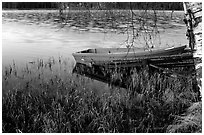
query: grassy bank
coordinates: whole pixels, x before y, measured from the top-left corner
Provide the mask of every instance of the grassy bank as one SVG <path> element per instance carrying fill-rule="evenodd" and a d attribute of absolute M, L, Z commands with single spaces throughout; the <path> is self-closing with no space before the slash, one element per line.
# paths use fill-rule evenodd
<path fill-rule="evenodd" d="M 187 78 L 170 78 L 157 72 L 151 75 L 147 74 L 145 70 L 138 72 L 137 71 L 132 74 L 131 87 L 122 93 L 121 88 L 113 87 L 109 87 L 110 93 L 106 92 L 102 94 L 97 94 L 97 91 L 103 91 L 104 87 L 98 89 L 98 85 L 90 79 L 74 74 L 72 74 L 66 70 L 66 63 L 68 62 L 61 59 L 58 60 L 50 59 L 48 61 L 38 60 L 36 62 L 30 63 L 24 68 L 20 69 L 16 67 L 15 63 L 5 68 L 3 75 L 2 89 L 3 93 L 2 108 L 2 132 L 59 132 L 92 132 L 96 133 L 101 132 L 171 132 L 201 132 L 201 105 L 200 103 L 194 104 L 197 100 L 197 96 L 192 87 L 192 81 L 191 77 Z M 185 114 L 184 117 L 180 115 Z"/>

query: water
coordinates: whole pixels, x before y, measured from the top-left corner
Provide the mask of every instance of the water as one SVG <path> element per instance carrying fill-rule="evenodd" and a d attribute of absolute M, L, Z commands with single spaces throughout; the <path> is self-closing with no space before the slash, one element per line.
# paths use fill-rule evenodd
<path fill-rule="evenodd" d="M 72 55 L 72 53 L 82 50 L 90 48 L 103 47 L 117 47 L 123 41 L 125 37 L 121 38 L 121 36 L 115 36 L 115 34 L 94 33 L 86 32 L 82 32 L 66 29 L 67 30 L 56 28 L 42 27 L 35 25 L 27 25 L 20 23 L 11 22 L 3 23 L 2 30 L 2 53 L 3 67 L 13 62 L 13 60 L 19 65 L 25 64 L 25 63 L 36 60 L 37 58 L 46 59 L 50 57 L 57 57 L 61 56 L 66 57 L 70 59 L 70 63 L 74 62 Z"/>
<path fill-rule="evenodd" d="M 7 67 L 14 62 L 18 69 L 25 68 L 27 63 L 35 61 L 38 59 L 42 59 L 46 62 L 50 57 L 54 57 L 56 60 L 60 57 L 66 58 L 68 62 L 67 70 L 72 71 L 75 61 L 71 53 L 91 48 L 106 47 L 121 47 L 126 45 L 125 42 L 129 36 L 126 34 L 118 34 L 114 32 L 107 33 L 97 32 L 93 30 L 91 31 L 80 31 L 73 28 L 66 27 L 61 29 L 55 25 L 47 23 L 43 23 L 39 24 L 31 23 L 25 19 L 20 21 L 13 19 L 4 18 L 2 25 L 2 68 L 3 70 Z M 161 43 L 161 46 L 178 46 L 183 45 L 188 43 L 188 42 L 185 36 L 186 28 L 183 24 L 176 28 L 163 29 L 160 29 L 160 35 L 159 39 Z M 94 89 L 100 96 L 102 91 L 98 91 L 98 89 L 108 93 L 110 89 L 108 85 L 97 81 L 91 81 L 88 85 Z M 13 78 L 11 83 L 9 81 L 9 86 L 14 88 L 18 86 L 20 80 Z M 140 47 L 144 47 L 144 41 L 143 36 L 136 41 L 135 46 Z M 36 76 L 35 73 L 32 73 L 33 76 Z M 56 67 L 61 67 L 57 65 Z"/>
<path fill-rule="evenodd" d="M 72 53 L 82 50 L 90 48 L 105 47 L 117 47 L 126 38 L 122 35 L 115 36 L 117 35 L 113 33 L 106 34 L 102 33 L 98 33 L 78 31 L 71 29 L 60 29 L 53 25 L 28 25 L 27 23 L 17 22 L 8 22 L 3 22 L 2 31 L 2 66 L 3 72 L 7 66 L 8 68 L 14 61 L 19 71 L 17 75 L 22 76 L 20 70 L 25 68 L 27 63 L 30 63 L 38 59 L 42 59 L 46 62 L 50 57 L 54 57 L 55 60 L 58 60 L 61 56 L 68 61 L 68 65 L 58 65 L 56 64 L 52 66 L 55 68 L 59 68 L 63 67 L 67 68 L 66 70 L 72 71 L 75 61 L 72 55 Z M 109 93 L 110 88 L 107 84 L 97 81 L 92 80 L 86 85 L 90 85 L 93 91 L 99 95 L 103 95 L 100 93 Z M 17 87 L 21 80 L 16 80 L 16 78 L 12 78 L 9 87 L 10 89 Z M 35 72 L 29 75 L 34 78 L 39 71 L 32 67 L 38 67 L 31 64 L 27 64 Z M 44 74 L 49 73 L 53 73 L 48 70 L 48 71 L 44 69 Z M 54 72 L 59 72 L 58 75 L 61 73 L 58 71 L 63 69 L 55 69 Z M 103 89 L 103 91 L 98 91 L 95 89 Z M 61 74 L 66 74 L 63 70 Z M 21 83 L 23 84 L 23 80 Z M 8 87 L 4 85 L 2 86 Z"/>
<path fill-rule="evenodd" d="M 84 31 L 80 31 L 69 28 L 68 27 L 61 29 L 53 25 L 45 24 L 38 25 L 34 24 L 29 25 L 28 23 L 17 22 L 9 21 L 4 21 L 2 25 L 2 63 L 3 67 L 8 65 L 15 61 L 16 64 L 20 66 L 28 62 L 34 61 L 38 58 L 44 59 L 48 59 L 49 57 L 53 57 L 57 58 L 61 56 L 65 57 L 65 58 L 69 59 L 72 64 L 75 62 L 73 56 L 72 58 L 72 53 L 86 49 L 90 48 L 105 47 L 120 47 L 125 45 L 125 41 L 127 38 L 127 34 L 105 33 Z M 183 45 L 188 43 L 185 34 L 185 26 L 174 29 L 168 29 L 160 32 L 160 38 L 162 46 L 178 46 Z M 137 46 L 141 47 L 145 44 L 141 37 L 136 44 Z"/>

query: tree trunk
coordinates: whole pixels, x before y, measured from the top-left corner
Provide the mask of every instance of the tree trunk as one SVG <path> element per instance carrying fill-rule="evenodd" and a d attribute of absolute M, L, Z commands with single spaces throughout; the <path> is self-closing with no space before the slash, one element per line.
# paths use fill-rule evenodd
<path fill-rule="evenodd" d="M 189 41 L 189 47 L 191 48 L 193 55 L 193 56 L 195 59 L 196 78 L 198 89 L 200 92 L 201 95 L 202 85 L 202 2 L 184 2 L 184 9 L 186 16 L 186 21 L 185 21 L 187 25 L 187 33 Z"/>

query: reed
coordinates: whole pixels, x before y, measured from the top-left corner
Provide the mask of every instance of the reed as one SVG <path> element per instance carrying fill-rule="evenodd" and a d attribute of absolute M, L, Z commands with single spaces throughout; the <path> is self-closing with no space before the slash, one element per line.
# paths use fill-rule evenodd
<path fill-rule="evenodd" d="M 102 133 L 106 132 L 110 133 L 114 132 L 118 133 L 140 132 L 144 133 L 149 132 L 201 132 L 201 112 L 193 113 L 195 108 L 199 109 L 202 107 L 192 103 L 197 102 L 196 95 L 192 88 L 192 80 L 181 78 L 175 78 L 173 79 L 157 72 L 151 75 L 145 70 L 135 71 L 132 75 L 131 87 L 125 90 L 117 87 L 110 87 L 105 90 L 105 87 L 101 87 L 94 81 L 85 77 L 70 73 L 66 68 L 68 68 L 67 61 L 61 58 L 57 60 L 51 58 L 46 61 L 40 59 L 32 63 L 28 63 L 25 68 L 19 69 L 14 64 L 6 67 L 3 73 L 3 82 L 2 89 L 3 93 L 2 108 L 2 132 L 19 132 L 28 133 L 32 132 L 45 133 L 55 133 L 73 132 L 71 133 L 86 132 Z M 189 123 L 190 126 L 186 127 L 181 123 Z M 99 94 L 96 92 L 104 90 L 106 92 Z M 180 115 L 187 112 L 186 118 Z M 193 128 L 196 130 L 189 130 Z"/>

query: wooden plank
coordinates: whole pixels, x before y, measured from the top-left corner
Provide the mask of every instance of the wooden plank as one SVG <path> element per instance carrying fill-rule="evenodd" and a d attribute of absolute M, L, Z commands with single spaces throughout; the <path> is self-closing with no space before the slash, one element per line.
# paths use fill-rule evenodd
<path fill-rule="evenodd" d="M 186 67 L 189 66 L 187 67 L 191 66 L 189 67 L 194 66 L 194 63 L 158 63 L 160 64 L 156 64 L 154 65 L 165 67 Z"/>
<path fill-rule="evenodd" d="M 160 70 L 165 71 L 165 72 L 170 74 L 174 74 L 181 77 L 186 78 L 187 78 L 187 77 L 178 73 L 174 71 L 172 71 L 168 69 L 162 68 L 152 64 L 150 64 L 150 66 Z"/>
<path fill-rule="evenodd" d="M 172 55 L 164 56 L 151 56 L 136 58 L 138 57 L 134 58 L 128 59 L 115 60 L 111 62 L 119 62 L 124 61 L 122 62 L 131 61 L 140 61 L 148 59 L 151 60 L 164 59 L 168 60 L 169 59 L 180 59 L 178 58 L 183 59 L 187 58 L 186 59 L 192 58 L 193 55 L 189 53 L 185 53 L 187 54 Z"/>
<path fill-rule="evenodd" d="M 192 54 L 181 54 L 183 55 L 168 56 L 160 57 L 143 58 L 134 59 L 128 60 L 119 60 L 111 62 L 98 64 L 99 65 L 107 67 L 113 68 L 117 66 L 118 67 L 133 67 L 142 66 L 146 64 L 150 64 L 161 65 L 165 66 L 165 63 L 168 67 L 168 65 L 177 66 L 175 65 L 182 66 L 192 66 L 193 63 L 194 65 L 194 60 L 192 56 Z M 146 62 L 146 63 L 144 62 L 145 60 Z"/>

